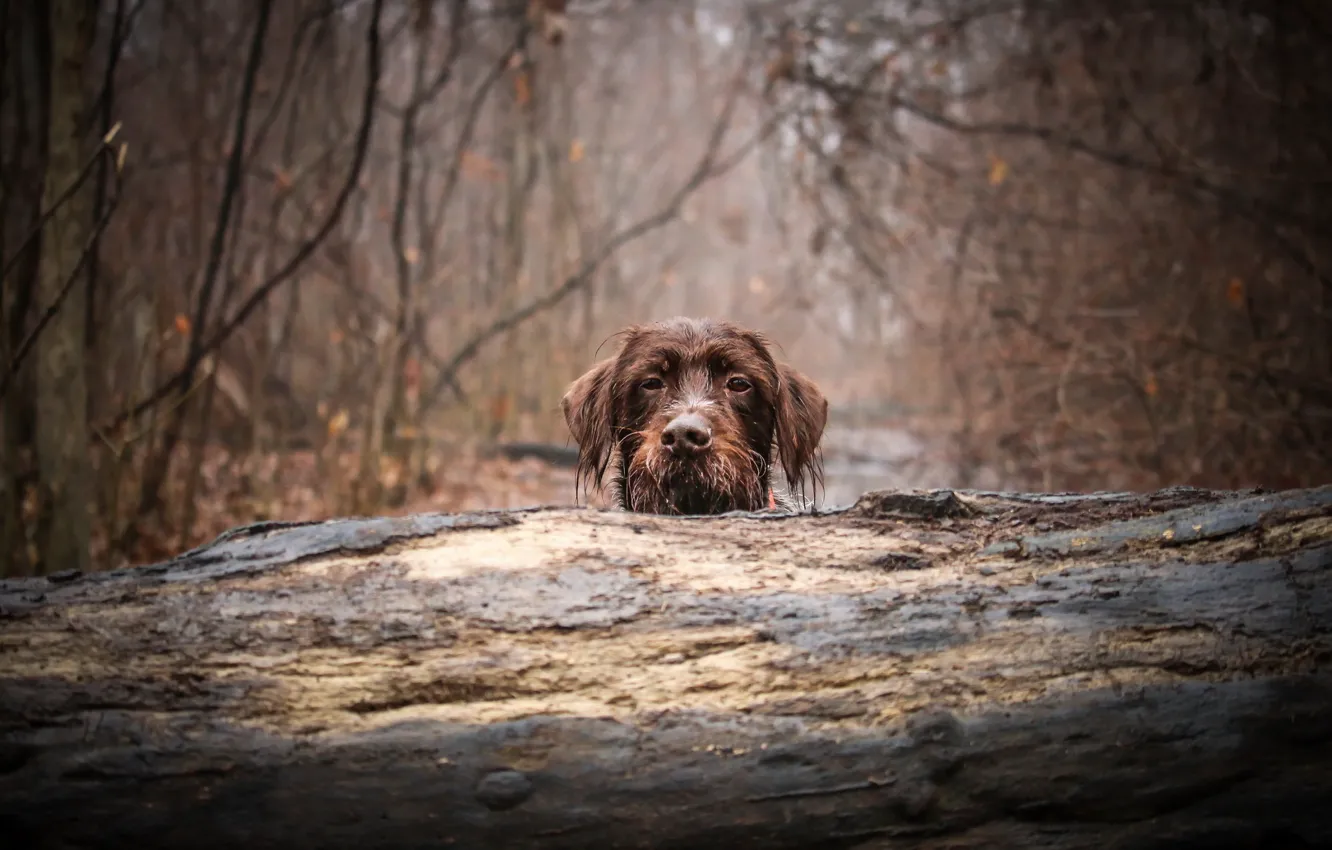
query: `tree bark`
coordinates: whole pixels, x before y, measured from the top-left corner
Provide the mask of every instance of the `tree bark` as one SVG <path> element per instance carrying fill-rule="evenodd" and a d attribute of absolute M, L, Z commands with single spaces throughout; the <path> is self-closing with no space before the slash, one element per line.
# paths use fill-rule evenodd
<path fill-rule="evenodd" d="M 63 305 L 42 334 L 36 345 L 36 446 L 43 500 L 43 517 L 40 548 L 42 571 L 88 568 L 90 561 L 90 477 L 85 356 L 87 288 L 79 281 L 64 293 L 78 269 L 92 225 L 90 213 L 94 187 L 90 184 L 75 191 L 51 217 L 43 241 L 38 297 L 43 308 L 64 297 Z M 96 4 L 93 0 L 52 0 L 49 4 L 51 43 L 51 75 L 48 146 L 44 207 L 49 210 L 73 182 L 81 178 L 86 155 L 84 77 L 95 30 Z"/>
<path fill-rule="evenodd" d="M 61 574 L 0 584 L 0 831 L 14 847 L 634 848 L 1010 848 L 1327 847 L 1332 833 L 1332 486 L 1271 494 L 1173 489 L 1150 494 L 1028 495 L 954 491 L 867 494 L 853 509 L 819 514 L 675 518 L 564 508 L 249 526 L 163 564 L 92 575 Z"/>
<path fill-rule="evenodd" d="M 0 168 L 6 169 L 4 191 L 0 193 L 0 255 L 15 265 L 0 285 L 0 370 L 10 369 L 30 322 L 40 271 L 40 233 L 28 240 L 42 217 L 43 175 L 47 150 L 49 69 L 49 23 L 45 9 L 15 4 L 8 6 L 0 41 L 3 45 L 4 102 L 0 106 L 0 115 L 12 123 L 5 137 L 6 148 L 0 158 Z M 35 461 L 32 457 L 35 405 L 31 364 L 17 371 L 0 395 L 0 499 L 0 577 L 30 574 L 35 561 L 23 515 L 24 495 L 35 479 Z"/>

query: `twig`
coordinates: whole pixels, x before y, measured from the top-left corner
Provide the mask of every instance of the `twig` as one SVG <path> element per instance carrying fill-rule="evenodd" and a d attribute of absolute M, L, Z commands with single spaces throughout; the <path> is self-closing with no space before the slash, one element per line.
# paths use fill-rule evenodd
<path fill-rule="evenodd" d="M 526 23 L 523 23 L 514 41 L 493 65 L 487 75 L 478 86 L 470 103 L 455 145 L 437 208 L 441 212 L 432 230 L 434 234 L 431 238 L 437 238 L 445 218 L 444 214 L 450 204 L 459 182 L 464 156 L 470 144 L 489 90 L 499 81 L 514 55 L 520 50 L 526 37 Z"/>
<path fill-rule="evenodd" d="M 251 47 L 240 92 L 231 150 L 226 166 L 222 195 L 196 307 L 193 325 L 200 333 L 206 327 L 212 300 L 212 294 L 222 267 L 223 255 L 232 217 L 232 210 L 241 186 L 247 139 L 248 121 L 259 69 L 262 61 L 269 19 L 273 4 L 272 0 L 260 4 Z M 197 332 L 190 336 L 191 344 L 184 371 L 184 383 L 189 384 L 202 357 L 202 340 Z"/>
<path fill-rule="evenodd" d="M 361 125 L 356 140 L 351 168 L 331 211 L 317 232 L 303 244 L 293 257 L 254 291 L 231 318 L 227 319 L 198 350 L 200 359 L 219 348 L 251 314 L 315 252 L 340 219 L 349 198 L 356 189 L 366 156 L 373 123 L 380 71 L 381 39 L 379 25 L 384 0 L 374 0 L 367 37 L 368 49 L 367 76 Z M 128 419 L 139 415 L 151 408 L 186 383 L 191 368 L 189 363 L 132 408 L 117 415 L 107 426 L 107 430 L 114 429 Z"/>
<path fill-rule="evenodd" d="M 719 160 L 718 156 L 722 142 L 729 128 L 740 87 L 738 82 L 731 90 L 701 158 L 687 179 L 662 208 L 613 235 L 603 246 L 576 271 L 555 288 L 498 318 L 483 328 L 462 345 L 443 367 L 428 393 L 423 395 L 420 404 L 423 411 L 433 405 L 446 387 L 457 384 L 458 371 L 475 357 L 486 343 L 540 313 L 557 305 L 589 283 L 600 267 L 623 246 L 673 221 L 689 197 L 710 180 L 732 168 L 747 154 L 752 145 L 747 144 L 725 159 Z"/>
<path fill-rule="evenodd" d="M 198 331 L 189 337 L 186 361 L 180 373 L 178 388 L 182 392 L 191 384 L 204 355 L 201 334 L 209 317 L 213 292 L 221 270 L 232 218 L 232 211 L 241 190 L 249 115 L 262 59 L 273 0 L 264 0 L 259 9 L 239 95 L 231 149 L 227 163 L 219 206 L 195 309 L 192 326 Z M 141 482 L 137 516 L 142 517 L 154 512 L 160 504 L 162 485 L 168 472 L 171 458 L 185 428 L 183 414 L 168 418 L 157 452 L 158 461 L 150 464 Z M 123 552 L 132 548 L 138 528 L 131 522 L 117 545 Z"/>
<path fill-rule="evenodd" d="M 153 429 L 152 423 L 118 438 L 118 443 L 112 440 L 111 436 L 95 425 L 90 426 L 91 430 L 106 446 L 112 453 L 116 460 L 122 459 L 125 449 L 147 436 Z M 164 413 L 171 413 L 183 405 L 213 376 L 213 372 L 205 365 L 204 374 L 195 381 L 185 392 L 178 395 L 164 411 Z"/>
<path fill-rule="evenodd" d="M 5 396 L 25 360 L 46 328 L 58 313 L 65 300 L 78 281 L 81 273 L 94 253 L 101 235 L 105 229 L 118 203 L 119 197 L 121 167 L 120 152 L 110 146 L 110 140 L 115 137 L 115 127 L 102 141 L 97 153 L 84 168 L 83 176 L 90 174 L 95 163 L 104 155 L 112 156 L 112 171 L 116 176 L 113 197 L 105 203 L 103 212 L 85 243 L 77 263 L 68 276 L 54 300 L 47 307 L 35 326 L 21 342 L 0 380 L 0 399 Z M 42 219 L 47 221 L 58 207 L 72 195 L 72 191 L 66 191 Z M 82 175 L 72 189 L 83 181 Z"/>
<path fill-rule="evenodd" d="M 46 224 L 60 208 L 77 191 L 93 172 L 95 167 L 104 155 L 109 153 L 114 157 L 119 154 L 109 146 L 120 128 L 118 124 L 108 132 L 97 149 L 87 160 L 74 180 L 39 217 L 19 245 L 13 256 L 6 260 L 0 275 L 0 279 L 7 278 L 31 242 L 35 240 Z"/>
<path fill-rule="evenodd" d="M 113 126 L 114 86 L 118 64 L 122 55 L 124 39 L 122 33 L 127 24 L 125 13 L 125 0 L 116 0 L 106 68 L 103 75 L 103 85 L 99 106 L 102 138 L 110 134 Z M 85 347 L 90 346 L 93 339 L 100 265 L 95 262 L 89 270 L 87 292 L 85 303 Z M 108 201 L 108 175 L 113 164 L 101 158 L 93 208 L 95 218 L 101 218 Z M 101 256 L 100 237 L 93 244 L 92 251 L 94 256 Z"/>

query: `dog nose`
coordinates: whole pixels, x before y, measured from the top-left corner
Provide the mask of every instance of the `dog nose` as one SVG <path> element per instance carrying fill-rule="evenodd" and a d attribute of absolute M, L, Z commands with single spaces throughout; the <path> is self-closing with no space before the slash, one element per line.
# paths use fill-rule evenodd
<path fill-rule="evenodd" d="M 661 443 L 673 454 L 680 457 L 687 457 L 703 452 L 709 448 L 712 441 L 711 430 L 705 420 L 697 413 L 685 413 L 678 416 L 669 423 L 661 434 Z"/>

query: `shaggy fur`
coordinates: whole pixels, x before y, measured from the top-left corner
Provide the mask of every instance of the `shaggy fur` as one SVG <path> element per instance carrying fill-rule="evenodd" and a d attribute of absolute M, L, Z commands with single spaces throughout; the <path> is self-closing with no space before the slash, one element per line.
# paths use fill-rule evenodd
<path fill-rule="evenodd" d="M 678 318 L 657 323 L 633 326 L 621 332 L 625 342 L 618 354 L 600 362 L 572 384 L 561 401 L 565 419 L 579 447 L 578 484 L 600 488 L 613 465 L 618 503 L 623 510 L 661 514 L 710 514 L 805 507 L 803 501 L 773 492 L 770 479 L 774 463 L 780 464 L 790 490 L 800 493 L 806 483 L 818 486 L 822 472 L 818 449 L 827 418 L 828 402 L 814 383 L 790 367 L 775 360 L 763 335 L 722 320 Z"/>

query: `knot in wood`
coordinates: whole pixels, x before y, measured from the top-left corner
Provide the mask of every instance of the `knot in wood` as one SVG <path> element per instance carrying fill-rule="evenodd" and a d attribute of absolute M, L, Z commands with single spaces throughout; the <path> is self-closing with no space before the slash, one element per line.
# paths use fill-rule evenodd
<path fill-rule="evenodd" d="M 961 499 L 951 490 L 932 491 L 874 491 L 865 493 L 851 510 L 850 514 L 871 518 L 889 517 L 933 519 L 937 520 L 972 517 L 979 512 Z"/>
<path fill-rule="evenodd" d="M 531 796 L 533 789 L 531 782 L 522 772 L 510 769 L 500 769 L 488 773 L 478 782 L 475 792 L 476 799 L 492 811 L 503 811 L 516 807 Z"/>
<path fill-rule="evenodd" d="M 964 736 L 964 729 L 960 720 L 951 712 L 944 710 L 934 710 L 921 712 L 909 718 L 906 723 L 906 730 L 913 741 L 920 744 L 955 745 L 961 742 Z"/>

